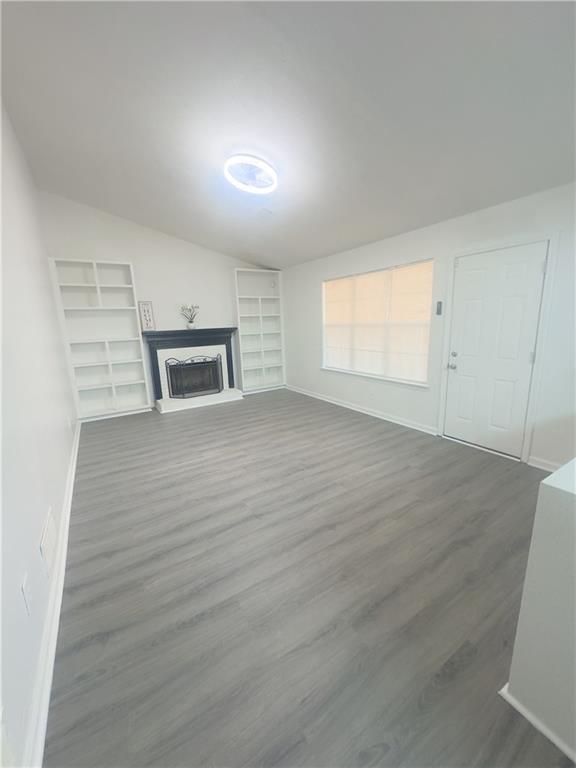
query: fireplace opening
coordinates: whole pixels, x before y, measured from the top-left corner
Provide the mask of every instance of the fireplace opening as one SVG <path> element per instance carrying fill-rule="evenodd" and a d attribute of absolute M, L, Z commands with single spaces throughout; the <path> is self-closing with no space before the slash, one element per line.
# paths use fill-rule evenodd
<path fill-rule="evenodd" d="M 181 360 L 170 358 L 165 361 L 169 392 L 170 398 L 186 398 L 209 394 L 218 393 L 223 390 L 221 355 L 219 354 L 214 357 L 196 356 Z"/>

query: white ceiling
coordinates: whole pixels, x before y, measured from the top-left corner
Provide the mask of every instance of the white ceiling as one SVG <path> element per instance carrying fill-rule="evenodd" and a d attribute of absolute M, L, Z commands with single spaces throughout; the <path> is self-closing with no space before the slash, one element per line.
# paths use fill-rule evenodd
<path fill-rule="evenodd" d="M 39 183 L 44 188 L 222 252 L 271 266 L 293 265 L 570 181 L 573 169 L 574 52 L 572 3 L 536 2 L 425 3 L 239 2 L 15 2 L 3 4 L 4 100 Z M 280 187 L 271 197 L 249 196 L 229 186 L 222 176 L 223 161 L 234 152 L 256 153 L 276 165 Z"/>

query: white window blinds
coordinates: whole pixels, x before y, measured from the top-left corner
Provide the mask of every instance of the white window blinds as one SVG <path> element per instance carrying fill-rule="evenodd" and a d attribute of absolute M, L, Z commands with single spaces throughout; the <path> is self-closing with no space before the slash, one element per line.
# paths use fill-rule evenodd
<path fill-rule="evenodd" d="M 428 355 L 432 291 L 433 261 L 424 261 L 414 264 L 327 281 L 324 284 L 324 367 L 419 383 L 427 382 Z"/>

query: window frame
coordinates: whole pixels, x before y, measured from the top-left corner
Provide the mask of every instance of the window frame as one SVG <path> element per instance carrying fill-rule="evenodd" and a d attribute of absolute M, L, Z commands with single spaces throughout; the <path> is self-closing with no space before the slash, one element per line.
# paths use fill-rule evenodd
<path fill-rule="evenodd" d="M 434 258 L 426 258 L 393 265 L 386 267 L 340 275 L 322 280 L 322 356 L 320 369 L 327 372 L 340 373 L 407 386 L 423 389 L 429 389 L 430 359 L 430 347 L 433 311 L 434 275 Z M 337 280 L 390 271 L 425 263 L 432 263 L 432 293 L 430 305 L 430 333 L 428 342 L 426 376 L 426 380 L 421 382 L 345 369 L 330 366 L 326 364 L 326 284 Z"/>

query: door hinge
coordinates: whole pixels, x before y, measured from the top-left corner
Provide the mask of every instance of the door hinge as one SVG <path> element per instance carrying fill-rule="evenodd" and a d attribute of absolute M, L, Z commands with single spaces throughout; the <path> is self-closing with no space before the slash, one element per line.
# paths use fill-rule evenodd
<path fill-rule="evenodd" d="M 536 348 L 534 348 L 531 353 L 530 360 L 530 361 L 532 365 L 535 363 L 536 355 Z"/>

